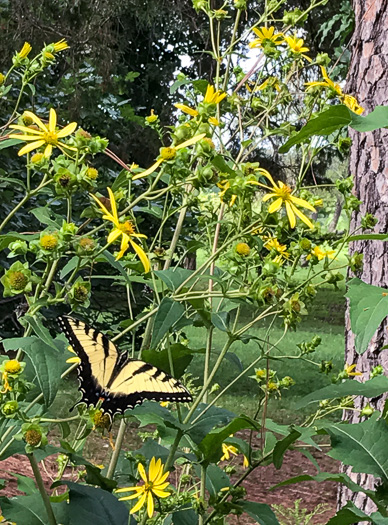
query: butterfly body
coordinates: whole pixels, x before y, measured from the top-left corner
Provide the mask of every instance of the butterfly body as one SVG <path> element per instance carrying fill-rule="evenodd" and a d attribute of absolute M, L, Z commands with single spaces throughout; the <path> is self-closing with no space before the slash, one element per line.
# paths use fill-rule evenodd
<path fill-rule="evenodd" d="M 66 316 L 57 318 L 60 326 L 80 360 L 77 370 L 80 391 L 83 397 L 76 404 L 83 403 L 95 406 L 99 403 L 99 408 L 112 417 L 116 413 L 124 413 L 126 409 L 131 409 L 140 404 L 145 400 L 180 402 L 188 402 L 192 400 L 191 395 L 181 383 L 168 374 L 150 364 L 137 359 L 129 358 L 127 352 L 119 353 L 115 345 L 103 334 L 78 320 Z"/>

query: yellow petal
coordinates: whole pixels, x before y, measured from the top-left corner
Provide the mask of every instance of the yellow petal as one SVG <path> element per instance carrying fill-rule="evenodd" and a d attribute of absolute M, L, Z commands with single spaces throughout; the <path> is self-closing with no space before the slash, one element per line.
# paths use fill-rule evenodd
<path fill-rule="evenodd" d="M 162 162 L 164 162 L 164 159 L 159 159 L 149 168 L 146 170 L 136 175 L 132 178 L 132 180 L 136 180 L 143 177 L 147 176 L 154 172 L 159 167 Z"/>
<path fill-rule="evenodd" d="M 69 145 L 59 141 L 57 143 L 57 147 L 61 149 L 61 151 L 63 147 L 64 148 L 73 151 L 77 151 L 77 148 L 70 146 Z"/>
<path fill-rule="evenodd" d="M 163 474 L 163 470 L 161 468 L 161 473 L 162 473 L 157 480 L 157 484 L 159 488 L 161 488 L 160 485 L 163 484 L 168 477 L 170 472 L 168 471 Z M 169 484 L 168 481 L 167 483 Z"/>
<path fill-rule="evenodd" d="M 32 151 L 33 150 L 38 148 L 45 144 L 45 142 L 44 140 L 41 140 L 28 144 L 25 146 L 20 150 L 19 149 L 18 155 L 21 156 Z"/>
<path fill-rule="evenodd" d="M 268 210 L 269 213 L 274 213 L 280 209 L 283 202 L 283 200 L 282 198 L 278 198 L 271 204 Z"/>
<path fill-rule="evenodd" d="M 132 494 L 128 496 L 120 497 L 119 500 L 122 501 L 131 500 L 137 498 L 141 497 L 140 496 L 140 493 L 134 493 L 136 494 Z"/>
<path fill-rule="evenodd" d="M 154 502 L 153 498 L 152 493 L 153 492 L 149 491 L 147 501 L 147 511 L 149 518 L 152 518 L 154 511 Z"/>
<path fill-rule="evenodd" d="M 42 135 L 42 131 L 36 130 L 25 126 L 19 125 L 10 125 L 9 128 L 19 130 L 25 132 L 23 133 L 33 134 Z"/>
<path fill-rule="evenodd" d="M 57 133 L 57 137 L 59 138 L 63 138 L 73 133 L 77 127 L 77 123 L 76 122 L 72 122 L 66 126 Z"/>
<path fill-rule="evenodd" d="M 142 491 L 143 487 L 140 487 L 135 486 L 131 487 L 125 487 L 119 488 L 114 490 L 115 493 L 121 493 L 131 491 Z"/>
<path fill-rule="evenodd" d="M 278 188 L 278 187 L 274 181 L 274 180 L 271 175 L 268 171 L 262 168 L 260 168 L 259 167 L 258 172 L 265 177 L 270 181 L 274 188 Z"/>
<path fill-rule="evenodd" d="M 49 157 L 50 157 L 52 153 L 53 147 L 51 144 L 48 144 L 45 149 L 44 152 L 44 156 L 48 158 Z"/>
<path fill-rule="evenodd" d="M 130 514 L 134 514 L 144 506 L 146 500 L 147 494 L 145 491 L 135 506 L 130 510 Z"/>
<path fill-rule="evenodd" d="M 154 488 L 152 491 L 156 496 L 163 498 L 170 496 L 170 494 L 172 493 L 168 492 Z"/>
<path fill-rule="evenodd" d="M 291 204 L 293 212 L 311 229 L 314 229 L 314 226 L 310 220 L 297 208 L 293 205 Z"/>
<path fill-rule="evenodd" d="M 154 482 L 159 472 L 159 459 L 157 464 L 155 457 L 152 457 L 149 467 L 149 480 L 152 482 Z"/>
<path fill-rule="evenodd" d="M 112 190 L 108 186 L 107 190 L 109 195 L 111 208 L 112 214 L 118 222 L 118 218 L 117 207 L 114 195 Z"/>
<path fill-rule="evenodd" d="M 49 131 L 51 132 L 55 132 L 56 128 L 57 120 L 57 116 L 55 110 L 52 108 L 50 108 L 49 117 Z"/>
<path fill-rule="evenodd" d="M 176 103 L 178 104 L 174 104 L 177 109 L 179 109 L 185 113 L 190 115 L 194 117 L 198 116 L 198 111 L 184 104 Z"/>
<path fill-rule="evenodd" d="M 262 201 L 265 202 L 272 198 L 277 197 L 278 197 L 278 194 L 276 193 L 271 193 L 269 194 L 265 194 L 267 195 L 263 196 Z"/>
<path fill-rule="evenodd" d="M 44 132 L 48 132 L 49 131 L 45 124 L 33 113 L 29 111 L 25 111 L 24 114 L 27 117 L 31 118 L 35 124 L 37 124 L 39 128 L 43 130 Z"/>
<path fill-rule="evenodd" d="M 107 241 L 110 245 L 112 243 L 120 237 L 123 233 L 121 230 L 115 229 L 108 235 Z"/>
<path fill-rule="evenodd" d="M 140 462 L 138 465 L 138 471 L 141 477 L 145 483 L 148 483 L 148 481 L 146 473 L 144 467 Z"/>
<path fill-rule="evenodd" d="M 146 254 L 143 249 L 129 238 L 129 242 L 130 242 L 132 247 L 138 256 L 143 265 L 145 273 L 149 272 L 151 268 L 149 260 Z"/>
<path fill-rule="evenodd" d="M 121 242 L 120 251 L 117 256 L 116 259 L 117 260 L 121 259 L 125 253 L 128 249 L 130 240 L 130 238 L 127 234 L 123 233 L 122 234 L 122 238 Z"/>
<path fill-rule="evenodd" d="M 28 135 L 15 134 L 11 134 L 10 133 L 9 138 L 17 139 L 23 141 L 35 141 L 40 140 L 40 136 Z M 39 132 L 39 135 L 42 136 L 42 134 L 43 133 Z"/>
<path fill-rule="evenodd" d="M 107 209 L 104 205 L 95 195 L 90 193 L 89 195 L 94 199 L 100 208 L 101 208 L 105 215 L 103 217 L 112 222 L 117 226 L 115 218 L 113 216 Z"/>
<path fill-rule="evenodd" d="M 311 211 L 316 212 L 316 209 L 308 202 L 303 199 L 298 198 L 291 195 L 291 200 L 293 203 L 303 207 L 310 210 Z"/>
<path fill-rule="evenodd" d="M 176 147 L 175 149 L 178 150 L 187 147 L 196 143 L 200 140 L 202 140 L 206 135 L 206 133 L 202 133 L 202 134 L 197 135 L 177 146 Z"/>
<path fill-rule="evenodd" d="M 291 228 L 295 228 L 296 224 L 296 220 L 295 215 L 293 211 L 294 209 L 295 211 L 296 207 L 291 207 L 291 204 L 287 201 L 285 201 L 285 205 L 287 214 Z"/>

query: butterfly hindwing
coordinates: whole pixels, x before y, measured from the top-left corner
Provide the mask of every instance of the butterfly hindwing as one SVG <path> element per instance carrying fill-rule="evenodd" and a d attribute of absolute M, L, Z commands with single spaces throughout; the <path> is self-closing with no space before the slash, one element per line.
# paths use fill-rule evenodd
<path fill-rule="evenodd" d="M 103 334 L 78 320 L 67 317 L 60 317 L 58 321 L 73 349 L 81 361 L 77 369 L 82 397 L 79 403 L 84 402 L 95 406 L 100 399 L 102 400 L 101 409 L 112 416 L 117 412 L 121 413 L 140 404 L 145 400 L 187 402 L 192 400 L 191 395 L 180 382 L 161 370 L 140 360 L 128 358 L 126 353 L 120 354 L 114 344 Z"/>

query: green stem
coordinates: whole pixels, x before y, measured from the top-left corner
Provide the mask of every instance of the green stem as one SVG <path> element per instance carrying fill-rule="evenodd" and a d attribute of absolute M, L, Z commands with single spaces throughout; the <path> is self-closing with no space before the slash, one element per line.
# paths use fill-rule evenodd
<path fill-rule="evenodd" d="M 57 523 L 50 501 L 49 497 L 45 490 L 43 480 L 36 460 L 32 452 L 31 454 L 27 454 L 35 477 L 35 479 L 45 507 L 46 509 L 48 520 L 49 525 L 57 525 Z"/>
<path fill-rule="evenodd" d="M 174 456 L 177 449 L 179 445 L 179 443 L 183 435 L 183 431 L 179 429 L 178 428 L 177 433 L 175 439 L 171 447 L 164 468 L 164 472 L 168 471 L 173 464 Z"/>
<path fill-rule="evenodd" d="M 115 471 L 123 443 L 126 427 L 126 422 L 123 417 L 120 422 L 118 433 L 115 444 L 115 448 L 112 455 L 108 468 L 106 478 L 112 479 Z"/>
<path fill-rule="evenodd" d="M 205 465 L 201 465 L 201 469 L 200 490 L 200 498 L 202 502 L 205 502 L 206 498 L 206 471 L 207 469 Z M 199 517 L 199 525 L 203 525 L 205 517 L 204 514 L 200 514 Z"/>
<path fill-rule="evenodd" d="M 31 194 L 27 193 L 19 203 L 12 209 L 8 215 L 2 222 L 0 225 L 0 231 L 2 230 L 9 221 L 16 213 L 29 199 Z"/>

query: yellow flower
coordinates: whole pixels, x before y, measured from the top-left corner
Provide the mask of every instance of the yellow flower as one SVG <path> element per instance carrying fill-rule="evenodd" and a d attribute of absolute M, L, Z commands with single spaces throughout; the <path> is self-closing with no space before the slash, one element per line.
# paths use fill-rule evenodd
<path fill-rule="evenodd" d="M 52 52 L 57 53 L 64 50 L 69 48 L 69 47 L 65 39 L 61 39 L 61 40 L 53 44 L 52 44 L 54 48 Z"/>
<path fill-rule="evenodd" d="M 309 203 L 303 199 L 298 198 L 292 195 L 292 191 L 287 185 L 280 181 L 276 184 L 267 170 L 260 168 L 259 172 L 267 178 L 272 183 L 272 188 L 260 183 L 255 183 L 258 185 L 272 191 L 272 192 L 263 197 L 263 203 L 272 198 L 277 198 L 270 206 L 268 210 L 269 213 L 274 213 L 280 209 L 283 204 L 285 207 L 291 228 L 295 228 L 296 224 L 296 215 L 310 228 L 313 229 L 314 227 L 310 220 L 299 210 L 297 206 L 303 207 L 314 212 L 316 212 L 315 208 Z"/>
<path fill-rule="evenodd" d="M 47 250 L 53 250 L 57 247 L 58 243 L 58 239 L 56 235 L 50 234 L 46 234 L 41 237 L 40 242 L 41 247 Z"/>
<path fill-rule="evenodd" d="M 152 108 L 151 110 L 151 114 L 149 116 L 145 117 L 145 119 L 149 124 L 153 123 L 157 121 L 159 117 L 157 117 L 159 116 L 154 114 L 154 110 Z"/>
<path fill-rule="evenodd" d="M 71 357 L 66 360 L 66 363 L 71 363 L 69 364 L 76 363 L 81 363 L 81 359 L 77 356 L 75 351 L 73 350 L 72 346 L 69 345 L 66 349 L 76 355 L 74 356 L 76 357 Z"/>
<path fill-rule="evenodd" d="M 238 450 L 235 446 L 222 443 L 222 449 L 223 455 L 220 460 L 221 461 L 231 460 L 231 455 L 237 456 L 238 454 Z"/>
<path fill-rule="evenodd" d="M 96 202 L 104 213 L 102 218 L 111 222 L 112 222 L 115 227 L 108 236 L 107 241 L 110 244 L 117 240 L 121 236 L 121 242 L 120 251 L 116 258 L 117 261 L 121 258 L 131 245 L 137 255 L 142 263 L 146 273 L 150 272 L 150 263 L 146 254 L 142 248 L 132 240 L 132 237 L 139 238 L 146 238 L 146 235 L 135 233 L 132 223 L 128 221 L 121 222 L 118 216 L 117 207 L 114 195 L 111 188 L 107 188 L 109 196 L 111 209 L 111 213 L 100 200 L 92 194 L 90 195 Z"/>
<path fill-rule="evenodd" d="M 2 379 L 3 387 L 1 391 L 0 389 L 0 393 L 3 394 L 7 392 L 8 391 L 12 391 L 12 388 L 9 383 L 8 378 L 8 374 L 5 370 L 2 375 Z"/>
<path fill-rule="evenodd" d="M 280 45 L 284 40 L 284 35 L 281 33 L 275 33 L 275 28 L 272 26 L 268 28 L 264 27 L 259 28 L 253 28 L 253 32 L 259 37 L 248 44 L 250 48 L 258 48 L 256 47 L 262 48 L 264 44 L 269 42 L 275 45 Z"/>
<path fill-rule="evenodd" d="M 177 109 L 179 109 L 185 113 L 190 115 L 191 116 L 195 117 L 198 116 L 199 112 L 197 110 L 190 107 L 184 104 L 179 103 L 175 103 L 177 104 L 174 104 Z"/>
<path fill-rule="evenodd" d="M 216 91 L 214 86 L 213 86 L 209 84 L 207 87 L 206 94 L 205 92 L 204 102 L 210 104 L 218 104 L 228 95 L 220 90 Z"/>
<path fill-rule="evenodd" d="M 169 496 L 171 492 L 165 491 L 169 483 L 167 480 L 169 473 L 168 471 L 164 473 L 164 469 L 160 459 L 156 460 L 154 456 L 150 463 L 148 477 L 143 465 L 139 462 L 138 466 L 138 471 L 145 485 L 130 487 L 126 487 L 114 490 L 117 493 L 121 493 L 131 491 L 135 491 L 135 494 L 119 498 L 122 501 L 138 498 L 136 505 L 130 510 L 130 515 L 138 512 L 146 503 L 147 507 L 148 518 L 152 518 L 154 511 L 154 497 L 165 498 Z"/>
<path fill-rule="evenodd" d="M 135 163 L 132 163 L 129 168 L 130 168 L 130 171 L 132 171 L 140 167 L 139 166 L 139 165 Z"/>
<path fill-rule="evenodd" d="M 350 110 L 359 115 L 363 113 L 365 109 L 359 105 L 357 99 L 354 97 L 350 95 L 344 95 L 343 100 L 343 104 L 349 108 Z"/>
<path fill-rule="evenodd" d="M 289 36 L 285 38 L 290 50 L 295 54 L 300 55 L 306 59 L 311 62 L 312 60 L 311 58 L 304 54 L 302 53 L 308 52 L 310 48 L 304 47 L 304 40 L 296 35 L 295 35 L 291 37 Z"/>
<path fill-rule="evenodd" d="M 280 255 L 284 256 L 285 257 L 289 257 L 289 253 L 287 251 L 287 246 L 280 243 L 276 237 L 272 238 L 270 238 L 264 243 L 264 247 L 269 251 L 274 250 Z"/>
<path fill-rule="evenodd" d="M 220 124 L 220 122 L 214 117 L 210 117 L 208 120 L 209 123 L 215 126 L 219 126 Z"/>
<path fill-rule="evenodd" d="M 326 257 L 330 259 L 334 259 L 335 250 L 325 250 L 327 251 L 322 250 L 319 246 L 315 246 L 311 254 L 308 255 L 306 259 L 308 260 L 312 258 L 314 255 L 320 261 Z"/>
<path fill-rule="evenodd" d="M 223 199 L 226 193 L 230 187 L 230 182 L 227 180 L 223 180 L 216 184 L 222 190 L 219 194 L 220 200 L 224 203 Z M 229 204 L 231 206 L 233 206 L 237 198 L 237 194 L 232 194 Z"/>
<path fill-rule="evenodd" d="M 32 46 L 27 42 L 25 42 L 21 50 L 18 54 L 19 58 L 22 59 L 27 58 L 32 49 Z"/>
<path fill-rule="evenodd" d="M 327 73 L 327 71 L 325 67 L 321 66 L 321 70 L 324 81 L 319 81 L 307 82 L 305 85 L 307 86 L 306 91 L 307 91 L 317 86 L 320 86 L 333 89 L 337 94 L 337 95 L 342 96 L 342 88 L 336 83 L 330 79 Z"/>
<path fill-rule="evenodd" d="M 360 372 L 356 372 L 358 371 L 353 372 L 353 371 L 356 367 L 356 364 L 350 365 L 346 364 L 345 369 L 346 374 L 349 376 L 360 376 L 364 375 Z"/>
<path fill-rule="evenodd" d="M 280 86 L 279 81 L 276 77 L 270 76 L 261 84 L 254 90 L 257 91 L 261 91 L 267 88 L 267 87 L 271 87 L 275 89 L 279 92 L 281 91 L 281 87 Z"/>
<path fill-rule="evenodd" d="M 165 161 L 174 159 L 177 151 L 184 148 L 192 145 L 203 139 L 206 135 L 204 132 L 203 134 L 197 135 L 175 147 L 171 147 L 161 148 L 161 154 L 159 159 L 149 168 L 141 173 L 134 176 L 132 180 L 136 180 L 143 177 L 150 175 L 152 173 Z"/>
<path fill-rule="evenodd" d="M 72 134 L 77 127 L 77 123 L 73 122 L 58 131 L 56 130 L 57 116 L 55 110 L 51 108 L 50 113 L 48 126 L 45 125 L 36 115 L 29 111 L 24 112 L 24 115 L 32 119 L 39 129 L 32 129 L 32 128 L 20 125 L 11 125 L 10 128 L 21 131 L 26 134 L 10 134 L 9 137 L 30 143 L 19 150 L 18 155 L 20 156 L 30 152 L 35 149 L 45 146 L 44 154 L 47 158 L 51 156 L 53 147 L 58 147 L 63 153 L 67 153 L 63 150 L 66 149 L 76 151 L 76 148 L 71 147 L 59 140 Z"/>
<path fill-rule="evenodd" d="M 240 255 L 244 256 L 248 256 L 249 255 L 251 250 L 248 244 L 243 242 L 236 244 L 236 252 Z"/>
<path fill-rule="evenodd" d="M 5 372 L 9 373 L 10 374 L 16 374 L 20 372 L 22 367 L 19 361 L 15 359 L 7 361 L 6 360 L 4 367 Z"/>

